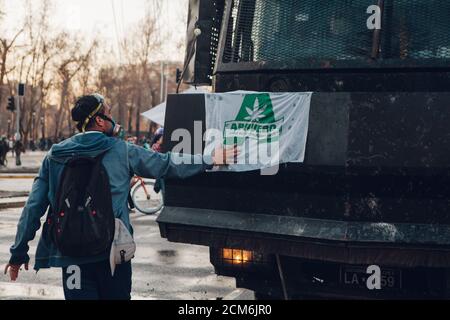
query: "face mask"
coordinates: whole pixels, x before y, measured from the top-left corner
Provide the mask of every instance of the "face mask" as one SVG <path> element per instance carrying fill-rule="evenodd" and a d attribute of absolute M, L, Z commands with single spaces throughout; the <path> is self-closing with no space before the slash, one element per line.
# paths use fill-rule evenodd
<path fill-rule="evenodd" d="M 103 104 L 105 100 L 103 96 L 95 92 L 92 96 L 97 99 L 97 100 L 99 104 L 98 108 L 89 116 L 85 122 L 83 129 L 83 133 L 84 132 L 84 128 L 91 118 L 96 114 L 102 118 L 103 119 L 109 121 L 112 125 L 108 132 L 105 132 L 106 135 L 112 137 L 116 137 L 123 138 L 124 136 L 124 132 L 123 128 L 112 119 L 107 116 L 103 114 L 97 114 L 97 113 Z"/>
<path fill-rule="evenodd" d="M 110 118 L 105 115 L 101 114 L 103 115 L 100 115 L 103 119 L 110 122 L 111 124 L 111 128 L 106 132 L 104 133 L 108 136 L 113 137 L 117 137 L 121 138 L 124 136 L 123 127 L 122 129 L 121 125 L 117 124 L 114 119 Z"/>
<path fill-rule="evenodd" d="M 123 137 L 123 128 L 112 119 L 108 119 L 111 123 L 112 125 L 110 130 L 106 133 L 108 136 L 115 137 L 121 137 L 121 134 Z"/>

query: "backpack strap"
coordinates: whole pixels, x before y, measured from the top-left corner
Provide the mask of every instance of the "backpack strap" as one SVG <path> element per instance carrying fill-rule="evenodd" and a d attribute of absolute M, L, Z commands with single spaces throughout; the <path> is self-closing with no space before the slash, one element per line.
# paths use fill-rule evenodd
<path fill-rule="evenodd" d="M 104 157 L 107 152 L 108 151 L 105 151 L 93 158 L 91 158 L 93 161 L 93 171 L 97 171 L 97 173 L 93 178 L 92 176 L 86 188 L 92 192 L 98 190 L 93 190 L 93 189 L 97 182 L 97 179 L 102 172 L 107 175 L 106 169 L 104 167 L 102 163 Z M 109 177 L 107 177 L 108 183 L 109 181 Z"/>

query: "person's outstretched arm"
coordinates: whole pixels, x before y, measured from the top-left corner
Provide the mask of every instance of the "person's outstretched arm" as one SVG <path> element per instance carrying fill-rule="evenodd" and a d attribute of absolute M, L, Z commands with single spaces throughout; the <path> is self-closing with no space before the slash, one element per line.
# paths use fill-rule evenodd
<path fill-rule="evenodd" d="M 29 257 L 28 253 L 29 247 L 28 245 L 29 241 L 33 240 L 41 225 L 40 221 L 41 217 L 45 214 L 49 205 L 48 194 L 49 188 L 48 159 L 46 156 L 37 177 L 35 178 L 30 195 L 23 210 L 19 221 L 14 245 L 10 248 L 11 256 L 9 263 L 5 268 L 5 275 L 10 268 L 10 276 L 13 281 L 17 278 L 18 272 L 22 264 L 25 264 L 27 270 L 28 268 Z"/>
<path fill-rule="evenodd" d="M 146 178 L 185 178 L 196 175 L 214 167 L 216 165 L 223 165 L 231 160 L 236 152 L 236 149 L 231 150 L 217 151 L 213 152 L 212 156 L 194 155 L 181 154 L 168 152 L 164 154 L 155 152 L 152 150 L 147 150 L 141 147 L 131 144 L 127 144 L 129 164 L 131 171 L 137 175 Z"/>

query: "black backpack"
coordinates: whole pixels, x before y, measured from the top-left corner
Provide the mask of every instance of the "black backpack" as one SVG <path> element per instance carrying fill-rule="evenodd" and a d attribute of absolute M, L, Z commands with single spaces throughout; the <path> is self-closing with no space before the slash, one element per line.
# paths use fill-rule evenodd
<path fill-rule="evenodd" d="M 50 212 L 47 220 L 49 237 L 64 256 L 77 257 L 85 257 L 98 255 L 108 252 L 114 237 L 115 221 L 112 205 L 112 199 L 108 175 L 102 163 L 103 154 L 95 158 L 79 157 L 73 159 L 66 163 L 61 176 L 59 188 L 56 195 L 55 207 Z"/>

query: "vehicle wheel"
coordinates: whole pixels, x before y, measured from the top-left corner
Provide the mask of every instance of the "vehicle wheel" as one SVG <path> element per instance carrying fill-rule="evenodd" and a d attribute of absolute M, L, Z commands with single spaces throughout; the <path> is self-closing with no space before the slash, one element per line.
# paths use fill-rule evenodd
<path fill-rule="evenodd" d="M 157 213 L 163 207 L 163 203 L 162 192 L 156 193 L 154 190 L 154 183 L 149 181 L 145 181 L 145 190 L 141 184 L 137 185 L 132 192 L 132 199 L 135 206 L 137 210 L 143 213 L 148 215 Z"/>

